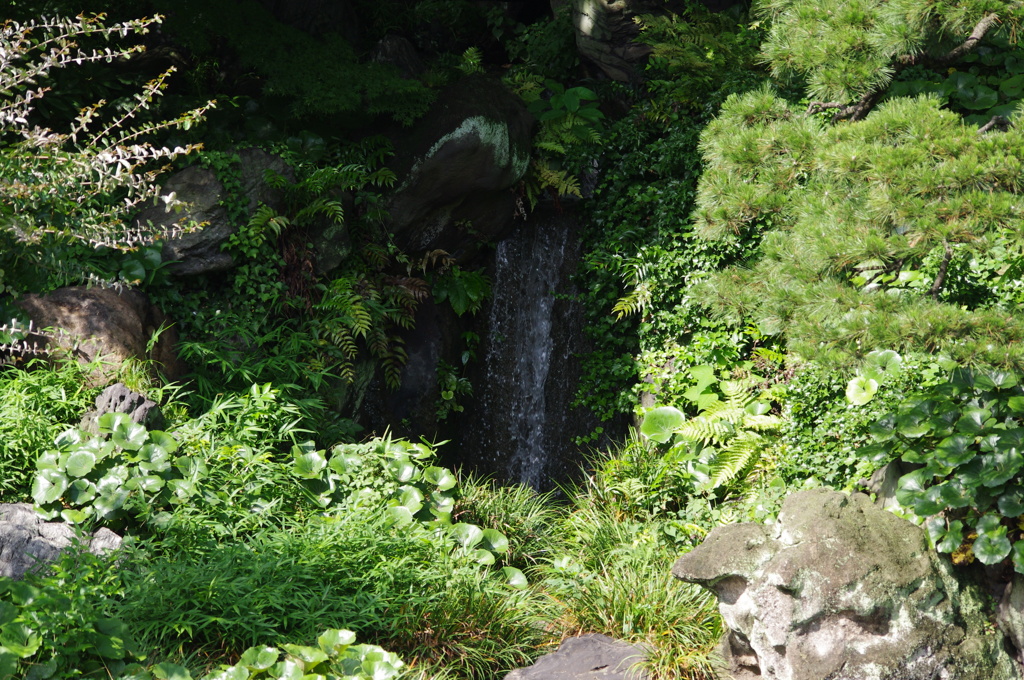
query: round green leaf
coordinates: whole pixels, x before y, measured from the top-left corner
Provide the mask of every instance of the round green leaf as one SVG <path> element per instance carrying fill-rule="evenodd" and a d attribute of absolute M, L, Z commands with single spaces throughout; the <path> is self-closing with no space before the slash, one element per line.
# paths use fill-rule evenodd
<path fill-rule="evenodd" d="M 295 450 L 293 469 L 293 473 L 300 478 L 309 479 L 319 478 L 322 472 L 327 466 L 327 461 L 322 452 L 314 451 L 303 453 Z"/>
<path fill-rule="evenodd" d="M 1024 489 L 1018 485 L 1004 491 L 1000 496 L 997 502 L 997 506 L 999 510 L 1005 517 L 1014 518 L 1024 515 Z"/>
<path fill-rule="evenodd" d="M 68 508 L 63 510 L 59 513 L 62 519 L 69 524 L 79 524 L 87 520 L 91 516 L 90 513 L 82 510 Z"/>
<path fill-rule="evenodd" d="M 1018 541 L 1013 545 L 1012 554 L 1012 559 L 1015 571 L 1020 574 L 1024 574 L 1024 541 Z"/>
<path fill-rule="evenodd" d="M 41 645 L 41 638 L 35 631 L 23 623 L 17 622 L 11 622 L 0 626 L 0 646 L 23 658 L 29 657 L 36 653 Z"/>
<path fill-rule="evenodd" d="M 528 581 L 524 573 L 517 568 L 505 566 L 501 570 L 504 575 L 509 586 L 516 589 L 525 589 L 528 585 Z"/>
<path fill-rule="evenodd" d="M 948 553 L 952 553 L 962 545 L 963 541 L 963 525 L 961 521 L 957 520 L 951 522 L 942 539 L 936 544 L 936 548 L 941 552 Z"/>
<path fill-rule="evenodd" d="M 98 496 L 93 502 L 93 507 L 98 516 L 102 519 L 111 519 L 116 517 L 117 513 L 123 506 L 129 495 L 129 491 L 124 489 L 118 489 L 109 493 Z"/>
<path fill-rule="evenodd" d="M 162 662 L 155 665 L 151 668 L 152 675 L 159 680 L 193 680 L 189 671 L 180 665 L 169 662 Z"/>
<path fill-rule="evenodd" d="M 328 659 L 328 655 L 322 650 L 318 648 L 303 645 L 289 644 L 282 644 L 281 648 L 290 655 L 302 661 L 306 666 L 306 670 Z"/>
<path fill-rule="evenodd" d="M 980 477 L 982 484 L 987 487 L 995 487 L 1005 483 L 1019 472 L 1024 463 L 1024 457 L 1014 449 L 1006 451 L 998 451 L 982 456 L 983 467 Z"/>
<path fill-rule="evenodd" d="M 877 380 L 864 376 L 857 376 L 850 381 L 847 386 L 846 393 L 847 400 L 852 404 L 857 405 L 864 405 L 870 402 L 874 397 L 877 392 L 879 384 Z"/>
<path fill-rule="evenodd" d="M 32 489 L 32 496 L 36 503 L 40 505 L 45 505 L 57 501 L 64 493 L 68 487 L 69 482 L 63 473 L 55 469 L 45 469 L 39 471 L 35 476 Z"/>
<path fill-rule="evenodd" d="M 332 454 L 329 464 L 332 470 L 340 474 L 347 474 L 356 470 L 360 467 L 362 459 L 357 455 L 349 453 L 350 454 Z"/>
<path fill-rule="evenodd" d="M 100 416 L 97 423 L 100 434 L 109 434 L 119 428 L 124 428 L 134 423 L 129 415 L 121 412 L 107 412 Z"/>
<path fill-rule="evenodd" d="M 423 475 L 425 481 L 430 484 L 437 487 L 441 491 L 446 491 L 457 485 L 457 478 L 447 469 L 442 467 L 432 466 L 425 469 Z"/>
<path fill-rule="evenodd" d="M 962 417 L 957 421 L 955 426 L 957 431 L 972 435 L 979 433 L 984 429 L 985 423 L 991 415 L 991 412 L 983 408 L 971 407 L 964 410 Z"/>
<path fill-rule="evenodd" d="M 67 498 L 69 503 L 80 506 L 89 503 L 97 494 L 96 486 L 90 481 L 86 479 L 77 479 L 70 483 L 67 492 Z"/>
<path fill-rule="evenodd" d="M 664 443 L 668 441 L 679 427 L 686 423 L 686 417 L 682 412 L 672 406 L 664 406 L 647 412 L 641 425 L 640 430 L 643 435 L 655 442 Z"/>
<path fill-rule="evenodd" d="M 413 515 L 409 508 L 402 506 L 390 506 L 385 511 L 387 515 L 393 522 L 399 526 L 404 526 L 413 522 Z"/>
<path fill-rule="evenodd" d="M 82 431 L 77 428 L 71 428 L 61 433 L 55 440 L 56 446 L 60 449 L 65 450 L 76 446 L 82 442 L 84 438 Z"/>
<path fill-rule="evenodd" d="M 171 435 L 159 430 L 152 430 L 148 434 L 150 444 L 158 447 L 168 454 L 174 453 L 178 448 L 178 441 Z"/>
<path fill-rule="evenodd" d="M 969 437 L 965 435 L 959 434 L 944 438 L 936 447 L 934 453 L 937 459 L 944 464 L 951 467 L 955 467 L 967 462 L 974 457 L 975 452 L 971 447 L 974 442 L 973 437 Z"/>
<path fill-rule="evenodd" d="M 930 424 L 926 413 L 911 412 L 898 415 L 896 419 L 896 428 L 899 434 L 909 438 L 918 438 L 923 436 L 930 431 Z"/>
<path fill-rule="evenodd" d="M 253 671 L 262 671 L 268 669 L 276 663 L 280 655 L 280 651 L 274 647 L 265 646 L 263 647 L 254 647 L 250 648 L 244 652 L 239 659 L 238 665 L 243 666 Z"/>
<path fill-rule="evenodd" d="M 472 558 L 476 563 L 487 566 L 495 564 L 495 557 L 493 553 L 485 549 L 477 549 L 472 552 Z"/>
<path fill-rule="evenodd" d="M 84 477 L 93 470 L 96 462 L 96 455 L 91 451 L 79 449 L 71 453 L 67 460 L 66 466 L 66 470 L 69 476 L 76 478 Z"/>
<path fill-rule="evenodd" d="M 871 352 L 866 356 L 863 371 L 864 376 L 883 384 L 899 375 L 902 370 L 902 357 L 896 352 L 892 350 L 877 350 Z"/>
<path fill-rule="evenodd" d="M 458 543 L 464 547 L 469 548 L 475 547 L 483 538 L 483 532 L 478 526 L 467 523 L 459 523 L 454 525 L 449 529 L 452 536 Z"/>
<path fill-rule="evenodd" d="M 424 497 L 422 493 L 418 488 L 411 486 L 404 486 L 399 488 L 397 501 L 399 505 L 409 509 L 410 513 L 414 515 L 422 509 Z"/>
<path fill-rule="evenodd" d="M 501 532 L 497 530 L 488 528 L 483 530 L 481 548 L 498 553 L 502 553 L 507 551 L 509 547 L 509 542 L 506 536 Z"/>
<path fill-rule="evenodd" d="M 416 465 L 407 459 L 401 458 L 388 462 L 388 468 L 394 479 L 402 483 L 406 483 L 415 479 L 418 475 L 418 469 Z"/>
<path fill-rule="evenodd" d="M 981 518 L 977 523 L 978 536 L 973 545 L 973 551 L 978 560 L 987 565 L 996 564 L 1005 558 L 1011 550 L 1011 545 L 1007 535 L 1007 528 L 1000 524 L 1000 518 L 990 514 Z"/>
<path fill-rule="evenodd" d="M 148 438 L 148 432 L 144 426 L 129 420 L 129 424 L 117 427 L 111 434 L 111 440 L 114 444 L 122 449 L 129 451 L 137 451 L 145 444 Z"/>
<path fill-rule="evenodd" d="M 328 629 L 318 637 L 318 645 L 326 652 L 330 654 L 343 651 L 345 647 L 355 644 L 356 640 L 356 636 L 354 632 L 348 630 L 334 629 Z"/>

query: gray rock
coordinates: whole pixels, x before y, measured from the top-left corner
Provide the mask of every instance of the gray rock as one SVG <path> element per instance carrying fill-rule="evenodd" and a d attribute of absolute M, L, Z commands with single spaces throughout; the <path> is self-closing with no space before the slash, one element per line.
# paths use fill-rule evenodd
<path fill-rule="evenodd" d="M 576 31 L 576 41 L 579 54 L 597 66 L 611 79 L 623 82 L 636 82 L 641 78 L 643 60 L 653 51 L 650 46 L 634 42 L 641 31 L 633 19 L 636 14 L 647 9 L 647 3 L 637 0 L 573 0 L 573 20 Z"/>
<path fill-rule="evenodd" d="M 39 340 L 50 351 L 62 351 L 87 363 L 99 358 L 105 363 L 91 375 L 92 384 L 104 384 L 122 362 L 130 358 L 154 360 L 168 378 L 175 379 L 184 372 L 174 350 L 177 339 L 176 330 L 165 325 L 166 319 L 160 310 L 150 303 L 146 295 L 138 290 L 120 290 L 76 286 L 58 289 L 43 296 L 31 294 L 21 297 L 16 303 L 29 317 L 37 329 L 53 328 L 56 332 L 39 336 Z M 151 352 L 147 352 L 147 345 L 153 334 L 162 328 L 161 333 Z"/>
<path fill-rule="evenodd" d="M 94 434 L 98 432 L 98 419 L 103 415 L 111 412 L 128 414 L 134 422 L 146 425 L 151 428 L 158 428 L 162 426 L 163 418 L 158 404 L 142 395 L 131 390 L 122 383 L 117 383 L 104 389 L 97 397 L 95 401 L 96 409 L 85 414 L 79 426 L 83 430 Z"/>
<path fill-rule="evenodd" d="M 417 123 L 406 139 L 397 141 L 396 148 L 409 150 L 397 157 L 392 165 L 401 182 L 390 200 L 388 208 L 397 245 L 408 253 L 442 249 L 457 256 L 462 262 L 480 244 L 500 239 L 511 228 L 515 209 L 515 197 L 510 190 L 525 175 L 530 157 L 533 120 L 520 99 L 505 89 L 499 80 L 475 75 L 446 88 L 426 116 Z"/>
<path fill-rule="evenodd" d="M 278 209 L 282 206 L 282 192 L 266 184 L 265 175 L 268 169 L 290 178 L 291 170 L 283 160 L 260 149 L 251 148 L 238 151 L 241 196 L 227 196 L 225 188 L 212 170 L 198 166 L 190 166 L 170 176 L 161 186 L 160 195 L 166 199 L 173 193 L 177 200 L 186 204 L 181 212 L 169 210 L 163 201 L 139 213 L 132 223 L 140 229 L 149 223 L 155 231 L 176 235 L 165 241 L 162 255 L 165 260 L 174 262 L 167 269 L 180 277 L 226 270 L 234 265 L 232 256 L 220 248 L 237 229 L 231 222 L 222 201 L 234 200 L 243 201 L 246 207 L 245 219 L 249 218 L 262 203 Z M 181 228 L 192 228 L 185 233 L 181 233 Z"/>
<path fill-rule="evenodd" d="M 603 635 L 591 634 L 564 640 L 556 652 L 541 657 L 531 667 L 515 670 L 505 676 L 505 680 L 643 680 L 648 676 L 636 664 L 645 658 L 644 649 Z"/>
<path fill-rule="evenodd" d="M 1003 636 L 991 632 L 978 588 L 959 581 L 950 562 L 930 549 L 923 529 L 878 508 L 864 494 L 847 495 L 822 489 L 794 493 L 786 500 L 776 526 L 742 524 L 715 528 L 702 545 L 678 560 L 672 572 L 679 578 L 714 590 L 728 631 L 721 648 L 735 678 L 794 680 L 999 680 L 1019 677 L 1015 665 L 1003 648 Z"/>
<path fill-rule="evenodd" d="M 28 503 L 0 504 L 0 576 L 19 579 L 25 574 L 57 559 L 61 552 L 72 545 L 75 533 L 71 526 L 60 522 L 45 522 Z M 89 551 L 96 554 L 120 548 L 122 538 L 107 528 L 101 528 L 93 534 L 88 546 Z"/>

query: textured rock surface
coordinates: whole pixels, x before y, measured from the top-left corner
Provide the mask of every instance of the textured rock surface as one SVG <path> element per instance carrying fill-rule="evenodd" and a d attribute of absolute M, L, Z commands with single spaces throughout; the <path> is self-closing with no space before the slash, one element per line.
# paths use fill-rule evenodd
<path fill-rule="evenodd" d="M 1002 646 L 1002 635 L 992 634 L 975 589 L 959 583 L 949 562 L 929 549 L 924 530 L 872 505 L 868 497 L 816 490 L 794 493 L 786 500 L 776 526 L 744 524 L 715 528 L 701 546 L 679 559 L 672 571 L 677 577 L 715 590 L 728 631 L 721 648 L 735 679 L 771 678 L 781 680 L 991 680 L 1018 677 L 1017 670 Z"/>
<path fill-rule="evenodd" d="M 498 80 L 475 75 L 446 88 L 424 118 L 416 124 L 408 138 L 397 142 L 395 148 L 409 151 L 395 158 L 393 165 L 400 182 L 390 201 L 389 210 L 397 246 L 409 252 L 443 249 L 465 260 L 480 243 L 500 239 L 511 226 L 515 209 L 515 199 L 510 190 L 525 174 L 529 160 L 533 119 L 519 98 L 507 91 Z"/>
<path fill-rule="evenodd" d="M 579 53 L 600 68 L 609 78 L 624 82 L 635 82 L 643 71 L 641 63 L 652 50 L 650 46 L 633 42 L 641 31 L 633 19 L 637 12 L 647 10 L 649 3 L 632 0 L 573 0 L 573 20 L 576 31 L 576 42 Z"/>
<path fill-rule="evenodd" d="M 59 522 L 45 522 L 28 503 L 13 504 L 0 504 L 0 575 L 17 579 L 22 577 L 25 573 L 57 559 L 61 551 L 71 546 L 75 533 L 69 525 Z M 118 548 L 122 539 L 109 529 L 101 528 L 94 533 L 89 544 L 89 550 L 95 554 Z"/>
<path fill-rule="evenodd" d="M 127 413 L 134 422 L 143 424 L 150 428 L 160 429 L 163 419 L 158 404 L 131 390 L 122 383 L 117 383 L 104 389 L 97 397 L 95 401 L 95 410 L 89 412 L 84 415 L 79 427 L 84 430 L 94 434 L 98 433 L 98 418 L 107 413 Z"/>
<path fill-rule="evenodd" d="M 198 166 L 191 166 L 172 175 L 162 184 L 160 194 L 165 197 L 172 193 L 187 206 L 182 212 L 168 211 L 163 204 L 146 209 L 135 217 L 135 225 L 151 223 L 156 229 L 171 233 L 175 224 L 184 226 L 195 224 L 203 227 L 166 240 L 162 254 L 165 261 L 173 261 L 168 270 L 177 275 L 191 275 L 221 271 L 234 266 L 231 255 L 221 250 L 221 246 L 236 230 L 221 202 L 226 199 L 224 186 L 212 170 Z M 278 209 L 282 199 L 281 191 L 272 188 L 265 182 L 265 172 L 269 169 L 290 178 L 291 172 L 283 160 L 259 149 L 245 149 L 238 152 L 242 199 L 246 205 L 246 217 L 251 216 L 262 202 Z"/>
<path fill-rule="evenodd" d="M 30 318 L 37 329 L 53 328 L 59 331 L 45 342 L 51 350 L 58 348 L 86 362 L 101 358 L 109 364 L 95 373 L 92 380 L 101 385 L 106 376 L 116 371 L 117 365 L 129 358 L 148 358 L 157 362 L 166 376 L 173 379 L 179 377 L 184 371 L 174 352 L 177 336 L 172 326 L 163 330 L 151 354 L 147 355 L 147 343 L 166 321 L 161 311 L 151 304 L 145 294 L 136 290 L 117 290 L 76 286 L 56 290 L 46 295 L 25 295 L 16 303 Z"/>
<path fill-rule="evenodd" d="M 514 671 L 505 676 L 505 680 L 628 680 L 642 680 L 647 677 L 635 664 L 644 657 L 644 651 L 638 647 L 603 635 L 592 634 L 564 640 L 556 652 L 541 657 L 532 666 Z"/>

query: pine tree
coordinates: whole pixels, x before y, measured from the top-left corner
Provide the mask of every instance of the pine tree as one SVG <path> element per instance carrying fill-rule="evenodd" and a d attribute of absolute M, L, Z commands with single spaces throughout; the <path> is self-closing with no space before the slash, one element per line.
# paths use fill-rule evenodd
<path fill-rule="evenodd" d="M 1018 279 L 1024 267 L 1024 131 L 1000 116 L 978 129 L 933 96 L 890 96 L 886 90 L 902 68 L 927 62 L 953 65 L 981 42 L 1017 25 L 1021 4 L 983 0 L 960 2 L 765 0 L 760 11 L 774 21 L 763 54 L 777 77 L 797 78 L 809 96 L 826 99 L 807 108 L 786 101 L 770 87 L 730 98 L 701 138 L 707 168 L 700 182 L 696 218 L 699 231 L 709 239 L 737 233 L 762 240 L 755 259 L 710 278 L 703 291 L 720 314 L 738 321 L 753 321 L 766 333 L 784 333 L 791 350 L 807 358 L 848 365 L 875 348 L 942 353 L 961 361 L 1006 366 L 1024 366 L 1024 318 L 1019 311 Z M 823 109 L 836 109 L 833 116 L 819 115 Z"/>

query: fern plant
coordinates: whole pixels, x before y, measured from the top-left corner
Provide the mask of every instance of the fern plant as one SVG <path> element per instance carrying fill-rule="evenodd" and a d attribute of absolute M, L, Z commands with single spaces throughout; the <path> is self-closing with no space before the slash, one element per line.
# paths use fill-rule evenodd
<path fill-rule="evenodd" d="M 756 378 L 749 377 L 745 379 L 723 381 L 718 385 L 725 399 L 709 400 L 696 418 L 688 418 L 677 408 L 668 405 L 647 412 L 640 432 L 652 441 L 664 444 L 672 440 L 673 444 L 667 455 L 675 458 L 687 467 L 698 482 L 695 491 L 723 497 L 745 486 L 762 462 L 762 452 L 768 448 L 767 435 L 778 432 L 783 419 L 770 413 L 771 407 L 759 391 Z"/>
<path fill-rule="evenodd" d="M 564 160 L 571 148 L 580 144 L 599 144 L 601 139 L 600 130 L 604 116 L 598 107 L 597 94 L 585 87 L 566 88 L 554 80 L 543 80 L 535 74 L 525 74 L 510 84 L 540 122 L 540 129 L 534 140 L 535 154 L 524 182 L 525 195 L 533 208 L 544 194 L 551 193 L 557 196 L 582 196 L 579 179 L 564 167 Z"/>

